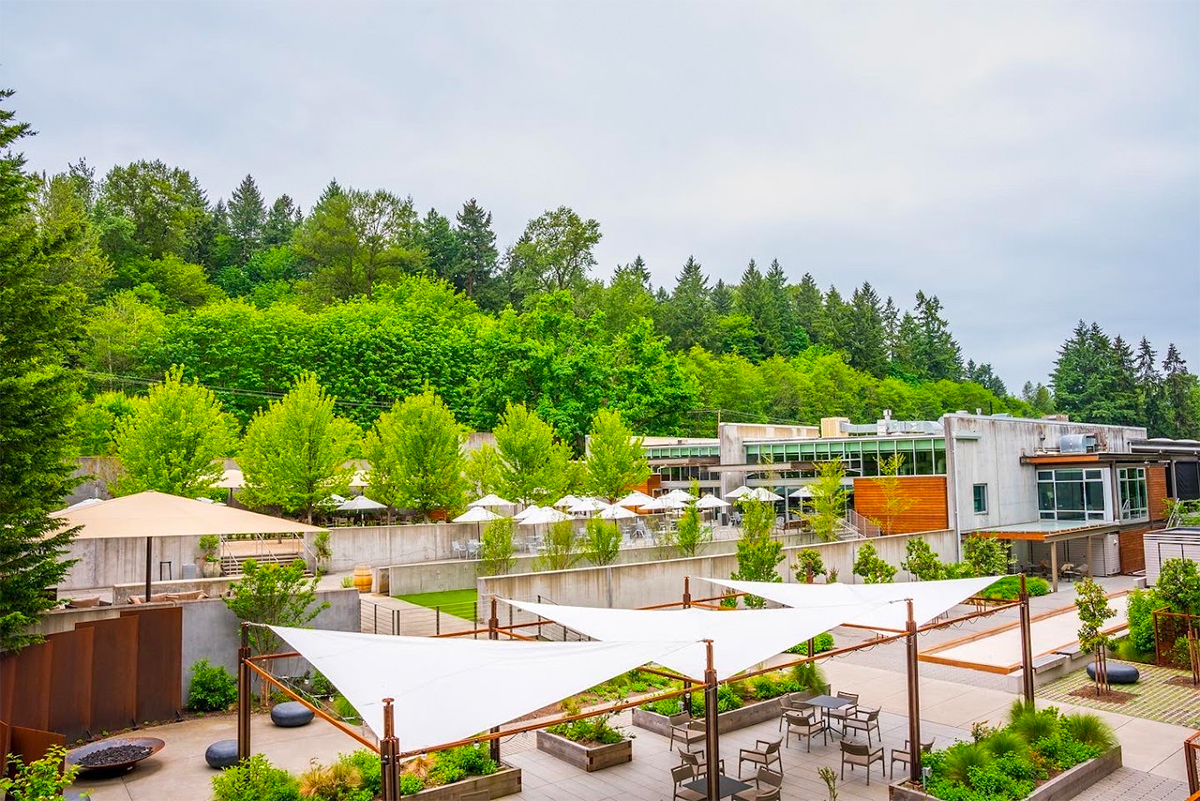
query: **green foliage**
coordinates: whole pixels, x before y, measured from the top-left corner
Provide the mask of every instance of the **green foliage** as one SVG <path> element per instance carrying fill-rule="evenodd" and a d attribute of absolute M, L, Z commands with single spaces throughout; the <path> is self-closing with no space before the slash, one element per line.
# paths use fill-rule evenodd
<path fill-rule="evenodd" d="M 774 508 L 771 503 L 748 498 L 738 500 L 743 513 L 742 534 L 737 543 L 738 570 L 731 574 L 731 579 L 741 581 L 783 582 L 775 567 L 784 559 L 782 543 L 770 536 L 774 521 Z M 765 600 L 756 596 L 744 596 L 743 601 L 748 608 L 760 608 L 765 605 Z"/>
<path fill-rule="evenodd" d="M 464 469 L 464 476 L 474 497 L 480 498 L 499 490 L 501 465 L 500 457 L 496 449 L 489 443 L 483 443 L 480 447 L 470 452 L 466 458 Z"/>
<path fill-rule="evenodd" d="M 114 454 L 113 436 L 119 422 L 134 412 L 135 407 L 131 398 L 121 392 L 103 392 L 78 408 L 75 421 L 80 438 L 79 453 L 83 456 L 105 456 Z"/>
<path fill-rule="evenodd" d="M 436 394 L 427 388 L 423 393 L 407 398 L 379 417 L 364 439 L 363 454 L 371 463 L 369 490 L 371 496 L 389 506 L 411 508 L 424 515 L 436 509 L 457 509 L 463 505 L 466 485 L 463 475 L 465 464 L 461 449 L 466 439 L 466 429 L 457 423 L 453 414 Z"/>
<path fill-rule="evenodd" d="M 220 538 L 216 535 L 209 534 L 201 536 L 198 541 L 198 547 L 204 556 L 205 562 L 215 562 L 219 561 L 217 554 L 220 547 Z"/>
<path fill-rule="evenodd" d="M 712 538 L 712 528 L 702 524 L 699 511 L 694 503 L 689 503 L 682 513 L 677 523 L 677 529 L 674 535 L 673 544 L 680 556 L 689 558 L 697 555 L 705 543 L 710 542 Z"/>
<path fill-rule="evenodd" d="M 327 531 L 320 531 L 314 536 L 313 543 L 313 551 L 316 563 L 316 567 L 318 571 L 322 571 L 326 570 L 329 562 L 332 558 L 332 549 L 330 541 L 330 533 Z"/>
<path fill-rule="evenodd" d="M 1063 731 L 1071 738 L 1083 744 L 1097 749 L 1101 752 L 1106 752 L 1117 745 L 1117 739 L 1112 729 L 1104 720 L 1094 713 L 1071 713 L 1062 718 Z"/>
<path fill-rule="evenodd" d="M 1195 560 L 1180 558 L 1172 558 L 1163 562 L 1156 586 L 1157 594 L 1173 612 L 1185 614 L 1200 614 L 1200 571 Z"/>
<path fill-rule="evenodd" d="M 735 710 L 744 706 L 744 700 L 731 684 L 721 684 L 718 688 L 718 697 L 717 710 L 718 714 Z M 703 718 L 706 714 L 704 697 L 702 692 L 693 693 L 692 709 L 694 718 Z"/>
<path fill-rule="evenodd" d="M 807 548 L 800 551 L 797 556 L 797 561 L 793 564 L 791 569 L 798 580 L 811 583 L 816 577 L 825 574 L 825 567 L 820 552 L 815 549 Z"/>
<path fill-rule="evenodd" d="M 920 581 L 929 581 L 943 579 L 946 573 L 946 567 L 924 538 L 912 538 L 906 542 L 906 557 L 901 563 L 900 567 L 912 574 Z"/>
<path fill-rule="evenodd" d="M 837 541 L 840 530 L 840 526 L 845 515 L 848 493 L 842 482 L 845 476 L 845 467 L 841 460 L 836 459 L 831 461 L 821 462 L 816 465 L 817 479 L 808 485 L 811 495 L 811 502 L 813 510 L 808 519 L 813 531 L 822 542 Z"/>
<path fill-rule="evenodd" d="M 622 537 L 621 529 L 613 522 L 593 517 L 587 521 L 582 547 L 583 556 L 594 565 L 601 566 L 610 564 L 618 558 Z"/>
<path fill-rule="evenodd" d="M 553 429 L 523 404 L 510 404 L 494 432 L 501 461 L 499 472 L 500 489 L 504 497 L 524 503 L 542 503 L 561 497 L 569 454 L 565 446 L 555 442 Z"/>
<path fill-rule="evenodd" d="M 212 784 L 215 801 L 300 801 L 298 781 L 285 770 L 273 767 L 263 754 L 255 754 L 213 777 Z"/>
<path fill-rule="evenodd" d="M 575 742 L 591 745 L 614 744 L 627 739 L 624 733 L 608 724 L 610 715 L 601 715 L 596 717 L 583 719 L 548 727 L 547 731 Z"/>
<path fill-rule="evenodd" d="M 487 744 L 477 744 L 449 749 L 438 753 L 434 760 L 434 766 L 429 772 L 426 781 L 427 786 L 435 786 L 452 783 L 468 776 L 480 776 L 495 773 L 499 766 L 490 758 Z"/>
<path fill-rule="evenodd" d="M 1108 637 L 1102 632 L 1105 622 L 1116 614 L 1110 605 L 1102 587 L 1088 576 L 1075 583 L 1076 595 L 1075 603 L 1081 623 L 1078 635 L 1081 648 L 1086 652 L 1090 653 L 1107 645 Z"/>
<path fill-rule="evenodd" d="M 304 798 L 318 799 L 318 801 L 372 801 L 374 795 L 364 788 L 362 776 L 354 764 L 340 757 L 333 764 L 326 766 L 317 764 L 315 758 L 310 764 L 310 768 L 298 777 L 299 795 Z"/>
<path fill-rule="evenodd" d="M 905 458 L 903 454 L 896 453 L 889 457 L 881 457 L 878 464 L 879 476 L 873 480 L 880 490 L 883 502 L 881 519 L 877 521 L 884 534 L 896 533 L 897 521 L 915 504 L 915 499 L 905 492 L 900 477 Z"/>
<path fill-rule="evenodd" d="M 1166 605 L 1154 589 L 1135 589 L 1127 596 L 1127 616 L 1129 628 L 1129 639 L 1138 652 L 1153 653 L 1155 649 L 1155 635 L 1152 612 Z"/>
<path fill-rule="evenodd" d="M 1015 702 L 1010 711 L 1008 728 L 1020 736 L 1031 745 L 1041 740 L 1054 736 L 1058 726 L 1058 710 L 1052 707 L 1041 710 L 1037 710 L 1031 705 Z"/>
<path fill-rule="evenodd" d="M 316 594 L 319 578 L 304 579 L 305 564 L 298 560 L 289 565 L 265 564 L 261 566 L 252 558 L 243 563 L 243 577 L 230 587 L 230 596 L 223 598 L 226 605 L 240 620 L 277 626 L 302 627 L 329 606 L 328 602 L 316 603 Z M 274 633 L 261 626 L 251 626 L 249 630 L 252 647 L 257 654 L 271 653 L 278 643 Z"/>
<path fill-rule="evenodd" d="M 959 743 L 946 750 L 943 763 L 944 774 L 950 781 L 970 785 L 973 771 L 978 771 L 987 768 L 993 759 L 993 755 L 986 746 L 981 743 Z"/>
<path fill-rule="evenodd" d="M 817 635 L 813 640 L 816 654 L 831 650 L 835 647 L 835 642 L 832 634 L 827 631 Z M 793 646 L 787 649 L 787 653 L 808 656 L 808 642 L 804 641 Z"/>
<path fill-rule="evenodd" d="M 578 288 L 582 286 L 588 270 L 596 263 L 592 251 L 601 238 L 599 223 L 591 219 L 584 220 L 570 208 L 562 207 L 548 211 L 528 223 L 522 235 L 510 250 L 507 257 L 516 289 L 523 294 Z"/>
<path fill-rule="evenodd" d="M 879 557 L 873 545 L 869 543 L 865 543 L 858 547 L 858 554 L 853 566 L 853 573 L 863 578 L 864 582 L 868 584 L 890 583 L 893 579 L 897 569 Z"/>
<path fill-rule="evenodd" d="M 0 771 L 0 792 L 6 792 L 11 801 L 63 801 L 67 787 L 71 785 L 79 771 L 78 766 L 63 766 L 67 750 L 60 746 L 50 746 L 43 757 L 27 765 L 19 758 L 9 754 L 6 762 L 11 776 L 6 776 Z"/>
<path fill-rule="evenodd" d="M 194 383 L 183 383 L 183 368 L 175 367 L 167 371 L 163 383 L 150 386 L 147 397 L 133 400 L 134 411 L 121 420 L 114 437 L 116 451 L 124 471 L 112 489 L 116 495 L 125 495 L 150 490 L 193 498 L 210 490 L 223 474 L 220 459 L 233 453 L 236 446 L 236 425 L 232 417 L 221 410 L 220 404 L 212 392 Z"/>
<path fill-rule="evenodd" d="M 237 700 L 237 682 L 223 666 L 211 666 L 205 658 L 193 664 L 191 669 L 192 675 L 188 695 L 188 708 L 198 711 L 217 711 L 226 709 Z"/>
<path fill-rule="evenodd" d="M 332 494 L 346 494 L 353 475 L 353 468 L 344 466 L 358 443 L 360 432 L 353 422 L 334 413 L 335 398 L 327 395 L 314 374 L 304 373 L 285 397 L 272 403 L 267 411 L 257 413 L 247 429 L 239 462 L 245 475 L 244 499 L 249 505 L 278 508 L 288 513 L 301 513 L 310 524 L 314 511 Z"/>
<path fill-rule="evenodd" d="M 972 534 L 963 543 L 963 558 L 972 575 L 978 577 L 1006 574 L 1012 559 L 1009 554 L 1008 544 L 1001 539 Z"/>
<path fill-rule="evenodd" d="M 361 716 L 357 710 L 344 695 L 338 693 L 333 696 L 331 704 L 332 711 L 341 720 L 353 723 L 361 721 Z"/>
<path fill-rule="evenodd" d="M 622 495 L 629 489 L 642 483 L 651 474 L 643 447 L 643 438 L 635 436 L 633 432 L 625 423 L 619 411 L 602 409 L 593 417 L 588 445 L 587 472 L 592 493 L 611 501 Z"/>
<path fill-rule="evenodd" d="M 478 570 L 481 575 L 491 576 L 507 574 L 515 564 L 514 523 L 511 518 L 500 518 L 489 523 L 481 535 Z"/>
<path fill-rule="evenodd" d="M 983 597 L 992 599 L 1014 601 L 1019 598 L 1020 576 L 1006 576 L 982 590 L 979 595 Z M 1047 595 L 1050 591 L 1048 581 L 1039 577 L 1026 577 L 1026 589 L 1029 596 L 1034 597 Z"/>
<path fill-rule="evenodd" d="M 1010 754 L 1024 755 L 1029 749 L 1029 744 L 1018 734 L 1010 730 L 1003 729 L 991 733 L 980 741 L 990 754 L 996 757 L 1000 757 Z"/>
<path fill-rule="evenodd" d="M 550 525 L 544 540 L 544 549 L 535 561 L 535 570 L 566 570 L 575 565 L 583 555 L 580 551 L 578 538 L 575 533 L 573 521 L 564 520 Z"/>
<path fill-rule="evenodd" d="M 683 704 L 681 696 L 680 697 L 652 701 L 641 704 L 639 708 L 648 711 L 667 716 L 678 714 L 683 711 Z M 695 699 L 697 694 L 693 694 L 693 702 Z"/>
<path fill-rule="evenodd" d="M 797 664 L 793 669 L 793 676 L 799 688 L 817 694 L 825 694 L 828 689 L 827 679 L 823 671 L 817 663 L 813 662 Z"/>
<path fill-rule="evenodd" d="M 401 795 L 411 795 L 417 793 L 426 788 L 425 781 L 416 775 L 410 774 L 404 774 L 400 776 L 399 788 Z"/>

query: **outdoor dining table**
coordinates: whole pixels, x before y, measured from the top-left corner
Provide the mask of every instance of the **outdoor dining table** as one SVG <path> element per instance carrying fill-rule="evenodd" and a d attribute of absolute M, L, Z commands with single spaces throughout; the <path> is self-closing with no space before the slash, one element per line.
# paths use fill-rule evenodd
<path fill-rule="evenodd" d="M 828 711 L 846 706 L 853 705 L 854 702 L 848 699 L 825 695 L 819 695 L 812 698 L 806 699 L 802 703 L 817 707 L 821 707 L 824 710 L 823 715 L 828 723 Z"/>
<path fill-rule="evenodd" d="M 732 777 L 719 773 L 718 780 L 718 798 L 724 798 L 752 788 L 753 785 Z M 705 776 L 683 785 L 685 788 L 701 794 L 707 796 L 707 777 Z"/>

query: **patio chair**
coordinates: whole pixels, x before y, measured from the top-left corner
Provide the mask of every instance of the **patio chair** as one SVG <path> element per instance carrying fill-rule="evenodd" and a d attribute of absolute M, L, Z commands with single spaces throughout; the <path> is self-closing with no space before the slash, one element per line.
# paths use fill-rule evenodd
<path fill-rule="evenodd" d="M 683 751 L 679 752 L 680 754 L 681 764 L 690 766 L 693 770 L 694 775 L 699 776 L 703 775 L 706 766 L 707 756 L 706 751 L 702 750 L 697 752 Z M 719 773 L 724 774 L 725 770 L 725 764 L 723 759 L 718 760 L 718 769 Z"/>
<path fill-rule="evenodd" d="M 828 745 L 828 727 L 823 720 L 816 718 L 811 714 L 803 714 L 795 712 L 785 712 L 783 717 L 787 724 L 787 730 L 785 742 L 790 745 L 790 737 L 794 735 L 807 737 L 807 744 L 806 751 L 811 754 L 811 742 L 814 735 L 820 732 L 823 736 L 825 745 Z"/>
<path fill-rule="evenodd" d="M 452 553 L 455 558 L 465 558 L 466 554 L 466 549 L 461 541 L 454 541 L 452 544 Z"/>
<path fill-rule="evenodd" d="M 674 785 L 673 801 L 706 801 L 706 795 L 681 786 L 685 783 L 693 781 L 696 777 L 692 767 L 688 765 L 681 765 L 671 769 L 671 774 Z"/>
<path fill-rule="evenodd" d="M 830 724 L 835 720 L 839 721 L 844 735 L 845 729 L 844 723 L 846 719 L 854 717 L 857 711 L 857 705 L 859 698 L 859 694 L 855 694 L 838 691 L 836 698 L 848 700 L 851 704 L 837 708 L 827 709 L 826 716 Z"/>
<path fill-rule="evenodd" d="M 762 768 L 769 768 L 774 764 L 778 765 L 778 771 L 781 775 L 783 770 L 780 752 L 783 740 L 770 741 L 759 739 L 756 742 L 756 748 L 752 749 L 742 748 L 739 753 L 739 779 L 742 772 L 742 765 L 747 762 Z"/>
<path fill-rule="evenodd" d="M 743 791 L 734 795 L 734 801 L 780 801 L 783 778 L 783 774 L 772 771 L 764 767 L 760 767 L 755 778 L 756 788 Z"/>
<path fill-rule="evenodd" d="M 871 745 L 871 730 L 875 731 L 882 741 L 879 726 L 878 717 L 881 710 L 877 708 L 872 710 L 859 710 L 854 717 L 847 718 L 843 722 L 843 733 L 853 730 L 866 733 L 869 745 Z"/>
<path fill-rule="evenodd" d="M 905 739 L 903 749 L 891 749 L 890 767 L 891 769 L 891 778 L 895 780 L 894 767 L 896 762 L 900 762 L 905 768 L 911 763 L 909 749 L 910 740 Z M 921 752 L 929 752 L 932 750 L 934 739 L 932 737 L 930 741 L 921 743 Z"/>
<path fill-rule="evenodd" d="M 471 540 L 466 543 L 466 552 L 467 558 L 473 559 L 477 558 L 480 551 L 481 543 L 477 540 Z"/>
<path fill-rule="evenodd" d="M 845 768 L 848 763 L 852 770 L 857 766 L 864 766 L 867 771 L 867 786 L 870 782 L 870 765 L 875 762 L 881 762 L 881 776 L 886 777 L 883 766 L 884 758 L 884 750 L 882 745 L 873 748 L 868 745 L 846 741 L 840 742 L 841 750 L 841 775 L 843 782 L 845 778 Z"/>
<path fill-rule="evenodd" d="M 781 711 L 779 723 L 779 729 L 781 732 L 788 713 L 796 713 L 802 715 L 810 713 L 816 708 L 801 697 L 805 693 L 791 693 L 782 697 L 780 701 L 780 707 Z"/>
<path fill-rule="evenodd" d="M 704 743 L 706 739 L 706 734 L 703 721 L 692 720 L 687 713 L 679 713 L 668 718 L 671 727 L 669 742 L 669 748 L 673 748 L 675 739 L 681 740 L 684 746 L 682 750 L 691 751 L 693 744 Z"/>

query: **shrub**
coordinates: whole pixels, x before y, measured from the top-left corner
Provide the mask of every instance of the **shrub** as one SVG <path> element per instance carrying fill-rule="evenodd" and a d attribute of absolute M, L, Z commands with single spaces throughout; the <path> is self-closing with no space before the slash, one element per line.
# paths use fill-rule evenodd
<path fill-rule="evenodd" d="M 683 703 L 681 697 L 671 698 L 648 702 L 639 706 L 643 710 L 666 716 L 678 714 L 683 711 Z M 694 700 L 699 693 L 693 695 Z"/>
<path fill-rule="evenodd" d="M 487 744 L 480 744 L 472 746 L 464 746 L 440 752 L 434 757 L 434 762 L 425 779 L 426 786 L 436 786 L 453 783 L 472 775 L 487 775 L 495 772 L 498 768 L 497 763 L 490 758 Z"/>
<path fill-rule="evenodd" d="M 623 732 L 609 725 L 609 715 L 602 715 L 596 717 L 548 727 L 547 731 L 575 742 L 587 744 L 612 744 L 624 741 L 626 737 Z"/>
<path fill-rule="evenodd" d="M 945 753 L 943 767 L 945 776 L 952 781 L 969 785 L 971 784 L 971 771 L 988 767 L 993 758 L 991 752 L 981 744 L 973 743 L 959 743 L 947 749 Z"/>
<path fill-rule="evenodd" d="M 793 677 L 800 690 L 805 690 L 820 695 L 826 691 L 827 681 L 822 669 L 816 663 L 803 663 L 796 665 L 793 669 Z"/>
<path fill-rule="evenodd" d="M 906 543 L 906 556 L 900 566 L 921 581 L 928 581 L 942 579 L 945 574 L 945 566 L 940 560 L 927 541 L 922 538 L 913 538 Z"/>
<path fill-rule="evenodd" d="M 825 566 L 820 552 L 812 547 L 800 551 L 797 556 L 797 561 L 791 566 L 794 574 L 798 581 L 808 581 L 810 574 L 814 578 L 825 574 Z"/>
<path fill-rule="evenodd" d="M 300 797 L 297 780 L 285 770 L 276 768 L 261 754 L 255 754 L 211 779 L 215 801 L 299 801 Z"/>
<path fill-rule="evenodd" d="M 1153 589 L 1136 589 L 1130 593 L 1127 599 L 1127 615 L 1129 627 L 1129 639 L 1139 652 L 1152 654 L 1155 650 L 1155 637 L 1152 613 L 1155 609 L 1162 608 L 1166 604 Z"/>
<path fill-rule="evenodd" d="M 345 697 L 339 693 L 334 696 L 331 704 L 333 713 L 343 720 L 349 722 L 357 722 L 361 720 L 359 713 Z"/>
<path fill-rule="evenodd" d="M 867 543 L 859 546 L 857 558 L 853 566 L 853 573 L 862 577 L 865 583 L 871 584 L 890 583 L 893 579 L 897 569 L 881 558 L 872 544 Z"/>
<path fill-rule="evenodd" d="M 814 644 L 816 653 L 820 653 L 834 649 L 835 643 L 833 636 L 829 632 L 825 632 L 818 635 L 814 638 Z M 808 655 L 808 642 L 804 641 L 787 649 L 787 653 L 802 655 Z"/>
<path fill-rule="evenodd" d="M 400 777 L 399 788 L 401 795 L 411 795 L 419 792 L 425 788 L 425 782 L 419 777 L 412 774 L 405 774 Z"/>
<path fill-rule="evenodd" d="M 65 748 L 58 746 L 51 746 L 43 757 L 26 765 L 17 757 L 9 756 L 8 765 L 13 774 L 10 778 L 5 778 L 0 770 L 0 791 L 4 791 L 12 801 L 61 801 L 64 797 L 65 788 L 73 782 L 79 770 L 77 766 L 63 767 L 66 754 Z"/>
<path fill-rule="evenodd" d="M 1058 713 L 1056 708 L 1052 707 L 1037 711 L 1025 706 L 1017 713 L 1017 704 L 1013 704 L 1013 711 L 1017 714 L 1011 714 L 1009 729 L 1020 736 L 1031 745 L 1040 740 L 1054 736 L 1058 727 Z"/>
<path fill-rule="evenodd" d="M 1066 770 L 1080 763 L 1097 756 L 1102 752 L 1099 748 L 1076 741 L 1064 732 L 1055 731 L 1051 736 L 1040 739 L 1033 743 L 1033 749 L 1052 765 L 1060 770 Z"/>
<path fill-rule="evenodd" d="M 742 698 L 733 687 L 727 684 L 718 686 L 718 705 L 717 710 L 718 714 L 728 712 L 742 707 L 744 703 Z M 699 692 L 693 695 L 693 716 L 698 718 L 706 716 L 706 704 L 703 693 Z"/>
<path fill-rule="evenodd" d="M 986 598 L 998 600 L 1014 601 L 1019 598 L 1019 589 L 1020 581 L 1019 576 L 1006 576 L 981 591 L 979 595 Z M 1048 595 L 1050 589 L 1046 580 L 1039 577 L 1027 577 L 1026 586 L 1028 594 L 1032 597 Z"/>
<path fill-rule="evenodd" d="M 1071 738 L 1083 744 L 1097 748 L 1104 752 L 1109 750 L 1116 746 L 1117 740 L 1111 727 L 1097 715 L 1092 713 L 1074 713 L 1066 715 L 1062 719 L 1063 729 Z"/>
<path fill-rule="evenodd" d="M 379 755 L 372 751 L 364 748 L 347 754 L 339 754 L 338 762 L 353 767 L 358 773 L 361 779 L 361 788 L 368 793 L 370 798 L 380 795 L 382 786 L 381 763 Z"/>
<path fill-rule="evenodd" d="M 1200 614 L 1200 571 L 1196 562 L 1190 559 L 1180 558 L 1172 558 L 1163 562 L 1157 584 L 1157 594 L 1174 612 L 1188 614 Z"/>
<path fill-rule="evenodd" d="M 994 756 L 998 757 L 1010 754 L 1024 755 L 1029 749 L 1028 743 L 1018 734 L 1009 730 L 1000 730 L 993 733 L 982 741 L 987 750 Z"/>
<path fill-rule="evenodd" d="M 373 797 L 362 788 L 362 776 L 353 765 L 340 760 L 328 766 L 317 765 L 314 760 L 310 768 L 299 776 L 298 783 L 299 795 L 305 798 L 313 798 L 322 801 L 369 801 Z"/>
<path fill-rule="evenodd" d="M 237 682 L 223 666 L 212 666 L 205 658 L 193 664 L 191 670 L 192 676 L 189 688 L 188 708 L 198 711 L 209 711 L 224 710 L 237 701 Z"/>

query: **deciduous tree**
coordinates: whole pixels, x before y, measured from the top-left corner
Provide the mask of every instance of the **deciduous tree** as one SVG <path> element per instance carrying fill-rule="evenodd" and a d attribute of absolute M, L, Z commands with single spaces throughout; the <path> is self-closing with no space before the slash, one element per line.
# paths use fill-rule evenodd
<path fill-rule="evenodd" d="M 506 498 L 524 503 L 543 503 L 560 497 L 570 455 L 566 447 L 554 441 L 553 430 L 536 413 L 532 412 L 523 404 L 510 404 L 494 432 L 501 460 L 500 473 L 500 487 Z"/>
<path fill-rule="evenodd" d="M 845 467 L 839 459 L 816 464 L 817 476 L 816 480 L 808 485 L 811 495 L 812 512 L 807 518 L 814 533 L 823 542 L 837 541 L 845 513 L 847 498 L 847 492 L 842 482 L 845 475 Z"/>
<path fill-rule="evenodd" d="M 523 294 L 580 288 L 590 269 L 597 264 L 592 251 L 601 238 L 599 223 L 592 219 L 585 220 L 570 208 L 562 206 L 530 221 L 519 239 L 509 252 L 508 258 L 515 288 Z"/>
<path fill-rule="evenodd" d="M 643 447 L 643 437 L 636 437 L 623 420 L 619 411 L 603 409 L 593 419 L 588 445 L 587 469 L 590 487 L 595 494 L 605 499 L 612 500 L 624 494 L 628 489 L 644 482 L 651 473 Z"/>

